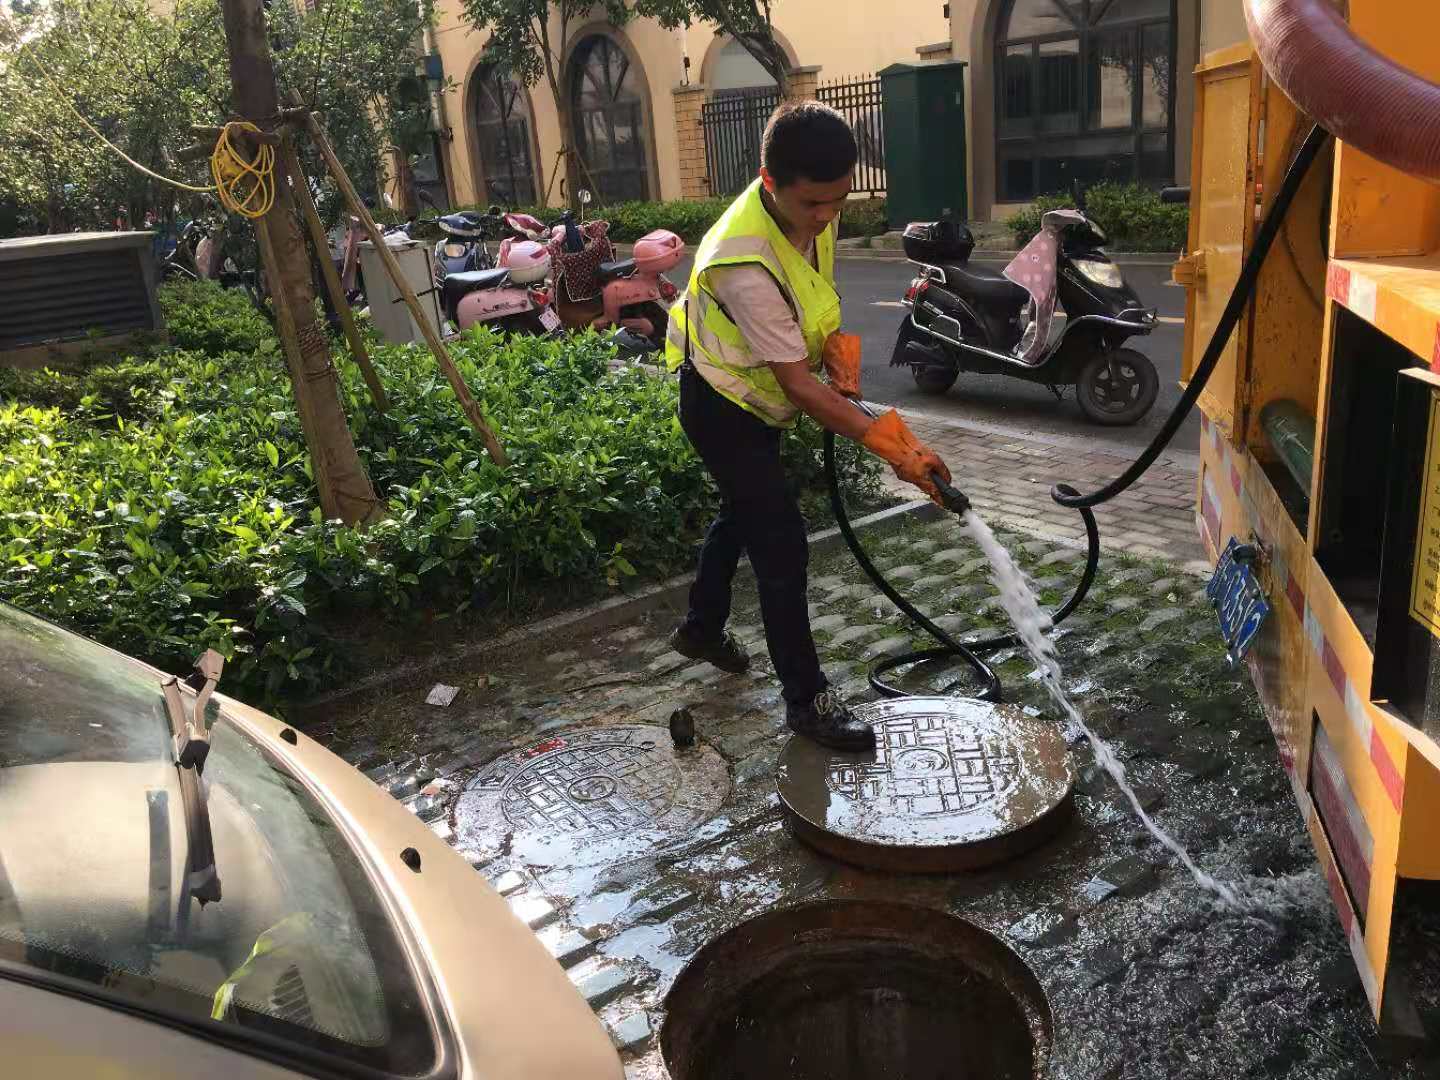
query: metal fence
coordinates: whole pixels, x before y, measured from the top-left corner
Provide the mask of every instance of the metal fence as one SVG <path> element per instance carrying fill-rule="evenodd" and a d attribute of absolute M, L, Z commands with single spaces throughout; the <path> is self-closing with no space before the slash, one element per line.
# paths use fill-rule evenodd
<path fill-rule="evenodd" d="M 854 191 L 882 197 L 887 191 L 881 80 L 876 75 L 852 80 L 819 85 L 817 92 L 818 99 L 841 113 L 849 123 L 856 137 L 859 153 L 855 174 Z"/>
<path fill-rule="evenodd" d="M 709 191 L 714 196 L 733 195 L 744 189 L 759 172 L 763 128 L 780 99 L 777 90 L 760 88 L 718 94 L 703 105 L 701 121 L 705 139 Z M 819 85 L 816 97 L 844 115 L 854 131 L 860 152 L 855 175 L 855 191 L 876 196 L 886 193 L 886 181 L 881 80 L 876 76 Z"/>
<path fill-rule="evenodd" d="M 703 105 L 701 121 L 704 133 L 710 193 L 716 196 L 737 194 L 757 176 L 760 163 L 761 140 L 765 125 L 779 101 L 778 91 L 762 88 L 717 95 Z"/>

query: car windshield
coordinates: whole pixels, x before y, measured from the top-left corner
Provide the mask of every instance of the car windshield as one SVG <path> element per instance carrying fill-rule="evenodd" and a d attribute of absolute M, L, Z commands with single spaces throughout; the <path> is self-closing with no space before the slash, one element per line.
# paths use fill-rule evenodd
<path fill-rule="evenodd" d="M 422 1073 L 436 1062 L 435 1041 L 411 967 L 378 895 L 341 832 L 307 790 L 219 713 L 204 776 L 223 899 L 202 907 L 185 893 L 188 832 L 159 677 L 133 661 L 30 615 L 0 604 L 0 974 L 17 967 L 166 1015 L 248 1029 L 265 1041 L 346 1058 L 393 1072 Z"/>

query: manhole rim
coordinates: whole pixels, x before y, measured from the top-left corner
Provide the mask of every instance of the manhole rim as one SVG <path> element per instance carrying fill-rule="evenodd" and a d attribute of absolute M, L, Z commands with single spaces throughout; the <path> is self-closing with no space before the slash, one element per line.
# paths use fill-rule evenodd
<path fill-rule="evenodd" d="M 708 990 L 709 968 L 726 964 L 726 952 L 734 951 L 743 954 L 752 983 L 785 960 L 785 949 L 776 947 L 755 949 L 756 934 L 776 927 L 793 946 L 837 926 L 821 922 L 796 930 L 784 931 L 788 924 L 827 914 L 837 922 L 850 913 L 865 913 L 874 923 L 866 937 L 878 943 L 893 943 L 918 954 L 921 950 L 905 921 L 930 923 L 955 934 L 948 948 L 941 950 L 941 963 L 953 956 L 957 939 L 968 936 L 985 951 L 984 963 L 969 968 L 997 985 L 1010 997 L 1025 1020 L 1033 1040 L 1033 1080 L 1051 1080 L 1056 1051 L 1056 1027 L 1054 1013 L 1043 983 L 1019 950 L 999 934 L 962 915 L 919 903 L 851 897 L 826 897 L 773 906 L 711 937 L 695 952 L 666 989 L 662 1000 L 664 1015 L 656 1041 L 669 1076 L 673 1073 L 671 1062 L 683 1015 L 671 1005 L 673 998 Z"/>

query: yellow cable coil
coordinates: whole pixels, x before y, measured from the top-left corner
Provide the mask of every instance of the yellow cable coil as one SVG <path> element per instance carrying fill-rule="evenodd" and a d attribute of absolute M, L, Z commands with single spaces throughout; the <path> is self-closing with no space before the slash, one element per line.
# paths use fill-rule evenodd
<path fill-rule="evenodd" d="M 275 152 L 273 146 L 257 142 L 257 156 L 248 160 L 236 151 L 231 132 L 237 130 L 260 134 L 260 129 L 250 122 L 230 122 L 223 127 L 210 161 L 212 174 L 220 200 L 227 210 L 251 219 L 260 218 L 272 208 L 275 194 Z"/>

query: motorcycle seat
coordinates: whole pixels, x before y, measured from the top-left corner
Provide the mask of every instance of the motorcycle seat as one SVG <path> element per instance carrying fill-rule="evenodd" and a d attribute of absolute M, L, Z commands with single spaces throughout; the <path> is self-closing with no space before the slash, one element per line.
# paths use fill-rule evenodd
<path fill-rule="evenodd" d="M 1030 298 L 1029 292 L 1000 273 L 968 263 L 948 263 L 943 265 L 949 287 L 960 295 L 990 304 L 1013 307 L 1018 311 Z"/>
<path fill-rule="evenodd" d="M 506 267 L 494 269 L 453 273 L 445 276 L 441 290 L 446 311 L 453 313 L 460 299 L 470 293 L 478 290 L 498 287 L 508 282 L 509 271 Z"/>
<path fill-rule="evenodd" d="M 600 263 L 597 269 L 598 275 L 602 284 L 614 280 L 628 276 L 636 270 L 636 261 L 633 257 L 628 259 Z"/>

